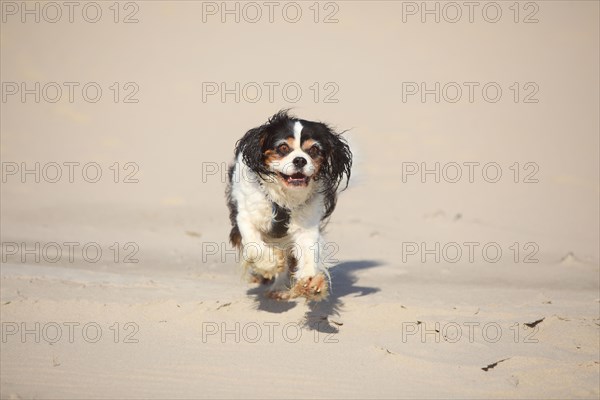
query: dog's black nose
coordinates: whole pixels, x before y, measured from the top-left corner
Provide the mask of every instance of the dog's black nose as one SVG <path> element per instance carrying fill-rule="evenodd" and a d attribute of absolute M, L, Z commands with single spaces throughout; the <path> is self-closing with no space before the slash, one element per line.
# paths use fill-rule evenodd
<path fill-rule="evenodd" d="M 307 163 L 307 161 L 305 158 L 301 157 L 297 157 L 293 159 L 293 163 L 296 168 L 300 168 L 304 167 Z"/>

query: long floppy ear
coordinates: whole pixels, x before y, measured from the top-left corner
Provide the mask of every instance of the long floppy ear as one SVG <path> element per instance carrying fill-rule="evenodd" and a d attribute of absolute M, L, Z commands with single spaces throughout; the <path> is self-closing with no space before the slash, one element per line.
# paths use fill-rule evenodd
<path fill-rule="evenodd" d="M 352 160 L 352 153 L 345 139 L 340 135 L 330 130 L 331 134 L 329 137 L 331 151 L 327 158 L 327 163 L 330 169 L 330 177 L 335 187 L 336 191 L 345 177 L 346 177 L 346 182 L 343 191 L 347 188 L 351 174 Z"/>
<path fill-rule="evenodd" d="M 267 169 L 264 164 L 264 158 L 263 147 L 266 137 L 268 123 L 259 127 L 249 130 L 236 144 L 235 152 L 236 156 L 241 153 L 244 163 L 252 170 L 262 176 L 263 174 L 268 175 L 273 173 Z"/>
<path fill-rule="evenodd" d="M 337 191 L 345 175 L 346 181 L 343 191 L 347 188 L 351 174 L 352 160 L 352 153 L 345 139 L 341 135 L 336 133 L 327 126 L 329 133 L 327 137 L 329 152 L 326 156 L 320 175 L 324 183 L 323 192 L 325 196 L 325 213 L 321 220 L 328 218 L 334 210 L 337 202 Z"/>

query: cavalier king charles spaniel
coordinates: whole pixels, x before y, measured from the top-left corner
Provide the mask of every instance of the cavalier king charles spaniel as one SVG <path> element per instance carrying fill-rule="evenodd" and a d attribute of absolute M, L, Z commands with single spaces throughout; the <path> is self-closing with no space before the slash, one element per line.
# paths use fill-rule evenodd
<path fill-rule="evenodd" d="M 234 163 L 229 168 L 227 189 L 226 193 L 232 227 L 229 241 L 240 250 L 243 268 L 249 271 L 255 282 L 271 283 L 267 295 L 273 299 L 284 300 L 303 296 L 308 300 L 319 301 L 327 297 L 329 290 L 329 275 L 323 255 L 324 242 L 322 238 L 322 232 L 336 205 L 338 188 L 344 180 L 346 189 L 351 174 L 352 154 L 344 138 L 324 123 L 298 119 L 284 110 L 274 115 L 263 125 L 248 131 L 236 144 Z"/>

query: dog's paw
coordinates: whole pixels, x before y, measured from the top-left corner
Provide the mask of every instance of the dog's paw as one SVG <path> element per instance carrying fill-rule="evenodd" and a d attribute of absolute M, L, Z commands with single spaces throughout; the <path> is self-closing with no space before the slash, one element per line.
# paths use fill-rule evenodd
<path fill-rule="evenodd" d="M 255 254 L 249 252 L 250 256 L 245 256 L 243 262 L 244 269 L 249 270 L 252 275 L 260 277 L 264 280 L 269 281 L 273 279 L 276 275 L 276 274 L 282 270 L 285 263 L 284 253 L 279 250 L 268 246 L 262 246 L 261 250 Z"/>
<path fill-rule="evenodd" d="M 256 273 L 252 272 L 250 272 L 248 276 L 248 281 L 249 283 L 254 284 L 267 285 L 272 284 L 273 280 L 272 278 L 268 279 Z"/>
<path fill-rule="evenodd" d="M 281 301 L 286 301 L 290 299 L 291 295 L 289 290 L 270 290 L 266 292 L 266 296 L 271 299 Z"/>
<path fill-rule="evenodd" d="M 291 298 L 304 297 L 308 300 L 316 301 L 320 301 L 324 299 L 328 296 L 328 283 L 327 279 L 323 273 L 320 273 L 314 276 L 305 277 L 297 281 L 293 288 L 291 289 L 290 294 Z"/>

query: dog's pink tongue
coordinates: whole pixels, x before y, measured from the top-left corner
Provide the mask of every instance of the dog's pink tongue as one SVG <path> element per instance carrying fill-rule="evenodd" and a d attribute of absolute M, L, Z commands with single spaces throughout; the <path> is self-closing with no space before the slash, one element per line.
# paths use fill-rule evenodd
<path fill-rule="evenodd" d="M 300 173 L 297 173 L 287 177 L 287 182 L 290 184 L 298 186 L 299 185 L 305 185 L 307 182 L 307 177 Z"/>

